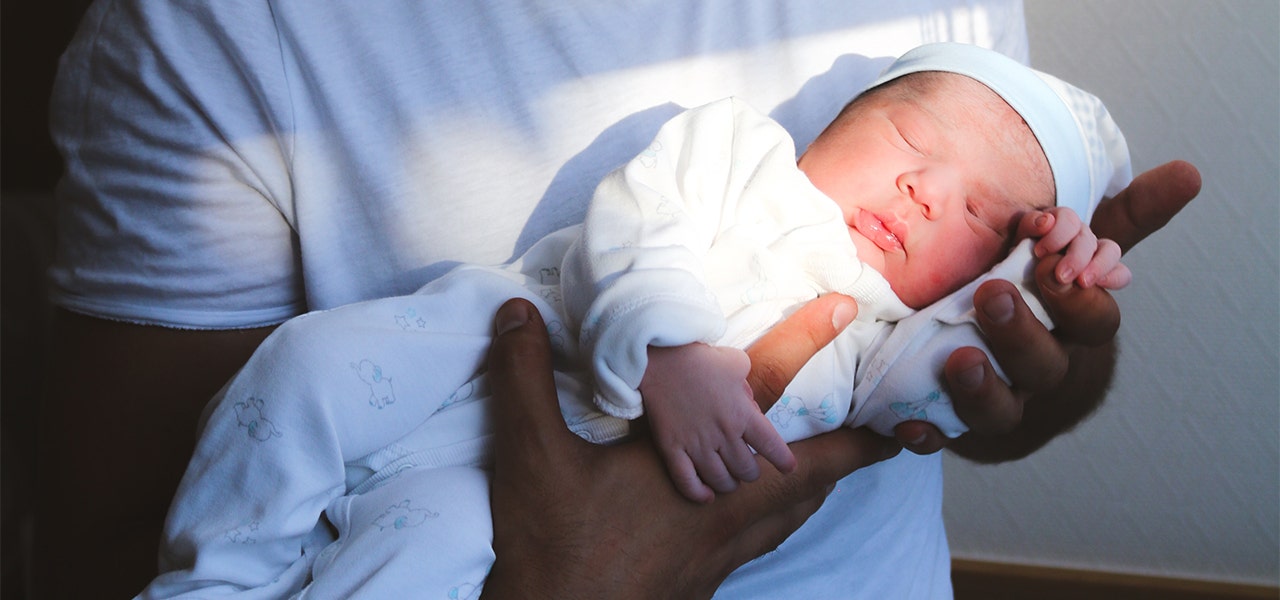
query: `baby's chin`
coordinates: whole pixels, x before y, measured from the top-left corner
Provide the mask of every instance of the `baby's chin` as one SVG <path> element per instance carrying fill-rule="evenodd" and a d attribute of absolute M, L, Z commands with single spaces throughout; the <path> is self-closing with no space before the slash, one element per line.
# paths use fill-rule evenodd
<path fill-rule="evenodd" d="M 914 310 L 919 310 L 926 307 L 942 298 L 940 297 L 922 297 L 918 295 L 914 295 L 909 291 L 901 291 L 891 285 L 891 287 L 898 296 L 900 300 L 910 308 Z"/>
<path fill-rule="evenodd" d="M 890 287 L 902 302 L 914 310 L 919 310 L 946 298 L 953 293 L 963 287 L 970 279 L 947 281 L 932 280 L 920 281 L 918 277 L 914 279 L 910 278 L 895 277 L 896 273 L 890 273 L 885 275 Z"/>
<path fill-rule="evenodd" d="M 900 271 L 904 266 L 897 262 L 892 269 L 887 266 L 889 260 L 888 253 L 850 226 L 850 236 L 857 250 L 858 259 L 865 265 L 873 269 L 885 277 L 893 291 L 904 304 L 916 311 L 942 299 L 964 286 L 968 279 L 945 282 L 939 281 L 920 282 L 901 275 Z"/>

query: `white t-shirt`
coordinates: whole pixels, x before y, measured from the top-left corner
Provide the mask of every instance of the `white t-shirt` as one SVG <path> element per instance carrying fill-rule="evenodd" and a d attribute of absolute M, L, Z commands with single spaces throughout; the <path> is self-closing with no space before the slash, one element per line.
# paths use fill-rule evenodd
<path fill-rule="evenodd" d="M 1022 5 L 1014 0 L 932 2 L 671 0 L 660 2 L 570 2 L 491 0 L 445 4 L 220 0 L 206 3 L 97 2 L 63 60 L 53 99 L 54 137 L 66 159 L 56 263 L 51 272 L 53 300 L 68 309 L 108 318 L 186 328 L 230 328 L 272 324 L 303 312 L 413 291 L 459 262 L 493 264 L 510 260 L 553 229 L 581 220 L 591 191 L 606 173 L 643 150 L 661 124 L 682 108 L 736 95 L 784 124 L 802 149 L 850 98 L 897 55 L 921 43 L 948 40 L 976 43 L 1027 60 Z M 851 475 L 814 518 L 777 551 L 740 569 L 720 591 L 724 597 L 776 597 L 779 588 L 813 598 L 857 593 L 869 598 L 949 597 L 948 557 L 941 523 L 941 459 L 906 455 Z"/>

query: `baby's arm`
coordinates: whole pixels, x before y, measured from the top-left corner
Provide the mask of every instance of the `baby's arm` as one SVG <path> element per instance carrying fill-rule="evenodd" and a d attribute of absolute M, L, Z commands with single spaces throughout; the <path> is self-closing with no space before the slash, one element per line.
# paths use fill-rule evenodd
<path fill-rule="evenodd" d="M 1055 269 L 1056 278 L 1064 284 L 1073 281 L 1083 289 L 1096 285 L 1105 289 L 1118 290 L 1128 285 L 1132 278 L 1130 270 L 1120 262 L 1121 249 L 1113 240 L 1099 239 L 1071 208 L 1055 207 L 1042 211 L 1034 211 L 1024 216 L 1018 227 L 1018 239 L 1029 237 L 1040 237 L 1033 250 L 1037 258 L 1065 250 L 1065 254 Z"/>
<path fill-rule="evenodd" d="M 753 481 L 760 475 L 752 448 L 784 473 L 794 469 L 795 460 L 789 448 L 758 407 L 746 379 L 751 364 L 745 352 L 734 348 L 695 343 L 675 347 L 650 347 L 648 365 L 639 388 L 656 444 L 678 489 L 689 499 L 699 502 L 710 502 L 715 494 L 733 491 L 739 481 Z"/>

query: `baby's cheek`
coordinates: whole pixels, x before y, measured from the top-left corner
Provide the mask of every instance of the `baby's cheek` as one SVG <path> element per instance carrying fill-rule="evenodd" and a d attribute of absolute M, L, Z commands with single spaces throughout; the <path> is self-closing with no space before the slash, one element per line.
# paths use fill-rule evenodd
<path fill-rule="evenodd" d="M 930 281 L 931 297 L 928 302 L 935 302 L 961 286 L 964 280 L 964 275 L 957 272 L 952 273 L 936 273 L 931 276 Z"/>
<path fill-rule="evenodd" d="M 913 307 L 918 309 L 940 300 L 949 294 L 961 288 L 966 283 L 977 277 L 981 273 L 969 273 L 969 269 L 961 268 L 936 270 L 928 273 L 925 279 L 919 283 L 916 295 L 918 300 Z"/>

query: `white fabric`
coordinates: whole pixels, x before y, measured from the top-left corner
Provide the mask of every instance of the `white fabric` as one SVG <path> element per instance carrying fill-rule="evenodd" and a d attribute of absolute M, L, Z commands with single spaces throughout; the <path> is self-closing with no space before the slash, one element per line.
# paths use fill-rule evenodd
<path fill-rule="evenodd" d="M 68 163 L 59 194 L 64 209 L 52 293 L 57 304 L 92 315 L 179 327 L 243 327 L 281 322 L 289 316 L 361 300 L 411 292 L 458 263 L 499 264 L 519 255 L 541 236 L 582 219 L 587 199 L 601 177 L 639 152 L 677 110 L 736 95 L 783 123 L 802 147 L 894 57 L 923 42 L 953 39 L 994 47 L 1025 60 L 1025 36 L 1020 3 L 955 1 L 875 2 L 738 2 L 733 0 L 565 3 L 530 0 L 490 0 L 447 4 L 221 0 L 207 3 L 96 2 L 63 60 L 53 100 L 54 136 Z"/>
<path fill-rule="evenodd" d="M 926 71 L 941 71 L 961 74 L 983 83 L 999 95 L 1022 116 L 1036 137 L 1049 162 L 1055 181 L 1057 206 L 1072 208 L 1087 224 L 1101 198 L 1112 196 L 1128 185 L 1133 177 L 1126 140 L 1100 99 L 1054 76 L 1032 69 L 1004 55 L 978 46 L 948 42 L 940 42 L 917 47 L 895 60 L 872 85 L 879 85 L 907 74 Z"/>
<path fill-rule="evenodd" d="M 138 598 L 282 598 L 302 592 L 306 598 L 446 598 L 457 589 L 480 586 L 493 560 L 486 473 L 480 468 L 492 446 L 486 378 L 475 376 L 483 364 L 492 333 L 492 314 L 508 297 L 523 296 L 536 303 L 556 334 L 565 331 L 555 309 L 542 295 L 558 286 L 543 286 L 517 271 L 464 267 L 426 286 L 419 294 L 373 300 L 301 316 L 278 327 L 215 401 L 165 524 L 160 575 Z M 591 410 L 588 376 L 567 369 L 556 376 L 569 424 L 584 437 L 600 431 L 597 442 L 619 437 L 628 424 Z M 572 237 L 560 234 L 535 245 L 526 264 L 538 278 L 543 265 L 556 265 Z M 573 336 L 553 335 L 559 364 L 572 364 Z"/>
<path fill-rule="evenodd" d="M 564 261 L 562 290 L 571 331 L 578 332 L 583 354 L 589 358 L 597 387 L 597 404 L 604 413 L 629 420 L 642 414 L 639 385 L 647 366 L 647 348 L 700 342 L 744 348 L 805 301 L 833 291 L 854 297 L 860 307 L 857 321 L 806 366 L 805 385 L 794 385 L 768 414 L 789 441 L 810 437 L 844 423 L 870 426 L 881 435 L 892 435 L 893 427 L 906 419 L 929 420 L 952 438 L 968 430 L 953 411 L 940 373 L 950 351 L 963 346 L 986 348 L 973 316 L 973 294 L 981 283 L 996 277 L 1014 282 L 1037 317 L 1050 328 L 1052 323 L 1033 292 L 1031 241 L 1026 241 L 989 273 L 915 314 L 897 298 L 882 275 L 860 262 L 837 205 L 813 186 L 795 164 L 795 145 L 784 129 L 740 100 L 728 99 L 685 112 L 668 122 L 640 156 L 604 179 L 594 197 L 585 221 L 585 233 Z M 901 320 L 900 333 L 886 331 L 887 323 Z M 899 360 L 911 361 L 904 370 L 895 366 Z"/>
<path fill-rule="evenodd" d="M 52 272 L 53 299 L 63 307 L 103 317 L 178 327 L 229 328 L 275 323 L 309 310 L 410 292 L 460 262 L 497 264 L 523 252 L 535 240 L 582 217 L 589 192 L 604 174 L 641 150 L 674 109 L 736 94 L 780 121 L 803 147 L 890 59 L 921 43 L 942 40 L 973 42 L 1027 60 L 1021 3 L 997 0 L 745 2 L 730 0 L 565 3 L 507 0 L 420 4 L 233 0 L 190 3 L 119 1 L 94 3 L 62 62 L 53 98 L 54 137 L 66 160 L 57 262 Z M 721 589 L 722 598 L 776 598 L 781 588 L 801 597 L 948 598 L 948 563 L 941 513 L 940 457 L 904 456 L 851 475 L 811 521 L 774 552 L 738 570 Z"/>
<path fill-rule="evenodd" d="M 865 426 L 883 435 L 891 435 L 896 425 L 906 420 L 931 421 L 945 436 L 956 437 L 969 430 L 955 413 L 941 373 L 946 361 L 955 349 L 967 346 L 981 349 L 986 353 L 998 376 L 1008 384 L 1009 380 L 993 357 L 977 324 L 974 305 L 974 293 L 982 284 L 995 279 L 1003 279 L 1015 285 L 1032 314 L 1049 329 L 1054 327 L 1048 312 L 1035 294 L 1033 240 L 1027 239 L 1019 243 L 1010 254 L 988 272 L 949 295 L 899 322 L 872 345 L 863 350 L 868 359 L 859 362 L 856 374 L 840 367 L 848 364 L 849 342 L 843 334 L 805 365 L 798 378 L 806 382 L 829 378 L 838 389 L 846 389 L 844 382 L 852 377 L 853 391 L 850 412 L 843 423 L 854 427 Z M 807 369 L 826 368 L 824 375 L 808 374 Z M 788 397 L 799 392 L 798 388 L 788 387 Z M 826 360 L 826 354 L 835 354 L 832 359 Z"/>
<path fill-rule="evenodd" d="M 625 167 L 603 179 L 587 212 L 582 240 L 567 257 L 564 267 L 566 305 L 598 383 L 601 410 L 629 420 L 642 414 L 639 384 L 647 366 L 647 348 L 701 342 L 742 348 L 805 302 L 829 291 L 850 295 L 859 302 L 858 326 L 849 328 L 859 347 L 869 346 L 880 330 L 873 323 L 898 320 L 913 312 L 895 296 L 883 276 L 861 263 L 837 205 L 813 186 L 796 165 L 796 149 L 787 131 L 740 100 L 727 99 L 685 112 L 665 124 L 651 145 Z"/>
<path fill-rule="evenodd" d="M 492 314 L 509 297 L 531 298 L 546 318 L 558 367 L 556 379 L 564 419 L 574 433 L 596 443 L 609 443 L 628 433 L 628 420 L 640 415 L 638 384 L 647 345 L 700 342 L 745 347 L 789 311 L 824 292 L 845 292 L 859 300 L 859 319 L 803 369 L 770 415 L 788 442 L 850 424 L 869 423 L 885 434 L 905 419 L 932 419 L 945 431 L 963 427 L 926 373 L 939 372 L 948 352 L 962 344 L 982 343 L 972 319 L 972 286 L 916 314 L 897 299 L 882 276 L 859 262 L 840 212 L 795 166 L 795 149 L 784 129 L 739 101 L 729 99 L 683 113 L 664 126 L 650 148 L 600 184 L 583 227 L 570 227 L 545 238 L 508 268 L 461 267 L 412 295 L 368 301 L 292 319 L 270 336 L 216 402 L 166 524 L 164 573 L 140 597 L 202 597 L 214 591 L 242 590 L 246 598 L 298 592 L 309 598 L 451 596 L 480 587 L 492 561 L 485 473 L 491 446 L 490 404 L 483 364 Z M 861 403 L 854 408 L 855 388 L 868 357 L 877 367 Z M 1025 243 L 1012 276 L 1018 282 L 1033 262 Z M 331 542 L 315 536 L 323 514 L 339 535 Z M 621 380 L 623 388 L 594 394 L 592 382 Z M 801 410 L 805 397 L 825 399 L 822 409 Z M 889 334 L 898 318 L 908 335 Z M 924 398 L 903 412 L 902 399 Z M 908 372 L 894 370 L 904 353 Z M 595 411 L 593 395 L 607 414 Z"/>

